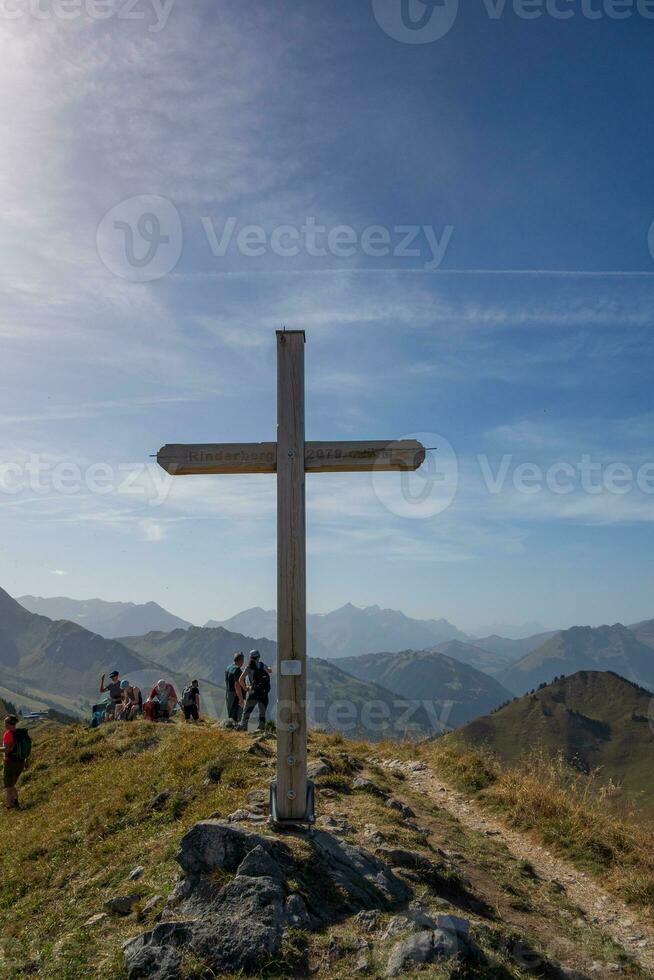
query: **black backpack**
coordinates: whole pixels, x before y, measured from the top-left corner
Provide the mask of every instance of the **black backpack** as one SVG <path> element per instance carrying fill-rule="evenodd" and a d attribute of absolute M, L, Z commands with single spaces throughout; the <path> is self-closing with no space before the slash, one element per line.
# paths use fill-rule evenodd
<path fill-rule="evenodd" d="M 10 755 L 15 758 L 24 762 L 28 760 L 31 754 L 32 746 L 31 737 L 26 729 L 14 729 L 14 747 Z"/>
<path fill-rule="evenodd" d="M 192 706 L 196 704 L 196 695 L 199 689 L 193 685 L 189 685 L 182 691 L 182 705 L 186 707 Z"/>
<path fill-rule="evenodd" d="M 270 676 L 264 666 L 260 664 L 253 667 L 252 684 L 250 691 L 252 697 L 257 699 L 267 697 L 271 688 L 271 681 Z"/>

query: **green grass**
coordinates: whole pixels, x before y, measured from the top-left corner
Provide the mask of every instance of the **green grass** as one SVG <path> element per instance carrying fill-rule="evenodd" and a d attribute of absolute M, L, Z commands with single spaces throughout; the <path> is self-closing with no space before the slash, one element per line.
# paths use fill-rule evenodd
<path fill-rule="evenodd" d="M 134 922 L 113 917 L 87 930 L 85 920 L 103 910 L 104 901 L 118 894 L 140 893 L 144 903 L 155 894 L 168 895 L 179 869 L 174 859 L 181 835 L 197 821 L 216 811 L 225 816 L 243 804 L 248 790 L 267 785 L 269 774 L 244 754 L 249 737 L 207 726 L 155 726 L 143 721 L 126 726 L 108 725 L 92 731 L 74 725 L 66 730 L 49 722 L 35 727 L 33 766 L 21 781 L 20 794 L 24 812 L 0 814 L 0 831 L 3 841 L 0 886 L 0 976 L 40 975 L 54 980 L 101 975 L 108 978 L 125 976 L 119 943 L 139 931 Z M 172 795 L 160 813 L 147 810 L 147 803 L 162 790 L 172 790 Z M 137 864 L 146 867 L 142 879 L 132 885 L 126 877 Z M 203 785 L 209 767 L 220 770 L 220 781 Z"/>
<path fill-rule="evenodd" d="M 250 736 L 213 726 L 153 725 L 146 722 L 107 725 L 93 731 L 48 721 L 33 726 L 34 757 L 20 788 L 24 811 L 0 814 L 3 845 L 0 860 L 0 977 L 4 980 L 35 976 L 50 980 L 86 980 L 97 975 L 110 980 L 125 980 L 121 943 L 153 925 L 155 912 L 146 921 L 110 916 L 91 928 L 84 923 L 116 895 L 137 894 L 140 908 L 155 895 L 168 896 L 180 873 L 175 858 L 181 836 L 197 821 L 215 813 L 224 816 L 245 805 L 248 791 L 267 788 L 274 769 L 274 756 L 249 755 Z M 370 763 L 370 756 L 394 758 L 448 751 L 449 765 L 465 781 L 487 795 L 503 785 L 500 769 L 493 769 L 489 760 L 458 756 L 444 741 L 424 747 L 347 742 L 340 735 L 309 734 L 310 755 L 328 758 L 334 773 L 318 780 L 318 812 L 348 819 L 347 840 L 375 849 L 365 836 L 368 824 L 382 830 L 388 846 L 418 849 L 440 866 L 440 857 L 431 845 L 464 851 L 464 872 L 474 867 L 484 880 L 478 898 L 492 897 L 498 885 L 507 901 L 533 925 L 535 942 L 553 928 L 566 931 L 588 947 L 588 958 L 618 957 L 614 950 L 604 950 L 602 937 L 586 925 L 578 937 L 573 917 L 554 920 L 559 908 L 569 911 L 564 895 L 553 895 L 527 862 L 514 862 L 498 843 L 463 828 L 444 810 L 390 770 Z M 264 980 L 312 974 L 322 980 L 352 980 L 362 935 L 351 918 L 342 918 L 342 898 L 336 886 L 323 884 L 324 906 L 334 908 L 334 925 L 313 934 L 291 929 L 280 954 L 262 967 Z M 454 965 L 432 965 L 427 975 L 444 980 L 496 977 L 527 978 L 512 952 L 514 925 L 473 916 L 474 934 L 492 960 L 491 972 L 471 967 L 464 972 Z M 430 824 L 430 846 L 401 816 L 371 794 L 351 790 L 351 780 L 362 768 L 377 784 L 411 803 L 419 821 Z M 415 898 L 435 914 L 444 910 L 457 914 L 458 872 L 448 866 L 432 881 L 416 885 Z M 305 837 L 284 836 L 296 862 L 294 878 L 286 883 L 288 892 L 313 893 L 317 876 L 311 849 Z M 382 977 L 393 941 L 376 939 L 370 954 L 370 977 Z M 189 953 L 182 964 L 182 980 L 210 980 L 212 973 Z M 148 810 L 148 803 L 165 789 L 172 794 L 160 811 Z M 342 946 L 342 956 L 334 961 L 328 953 L 332 937 Z M 127 876 L 136 865 L 144 865 L 144 875 L 132 883 Z M 218 882 L 229 880 L 225 872 L 216 872 Z M 321 800 L 320 785 L 332 791 Z M 407 979 L 422 975 L 409 969 Z M 636 969 L 625 976 L 643 976 Z"/>

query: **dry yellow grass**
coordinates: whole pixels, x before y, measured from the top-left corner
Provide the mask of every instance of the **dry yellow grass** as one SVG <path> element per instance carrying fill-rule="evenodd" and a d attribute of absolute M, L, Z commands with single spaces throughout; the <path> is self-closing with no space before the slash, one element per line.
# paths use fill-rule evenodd
<path fill-rule="evenodd" d="M 553 757 L 542 751 L 535 751 L 514 766 L 502 766 L 490 753 L 468 750 L 449 737 L 421 749 L 431 764 L 455 781 L 458 786 L 477 795 L 480 803 L 500 813 L 512 826 L 535 833 L 546 844 L 565 856 L 578 866 L 602 878 L 607 887 L 626 900 L 651 911 L 654 900 L 654 836 L 650 822 L 642 819 L 623 803 L 618 787 L 610 782 L 603 784 L 600 772 L 586 776 L 574 770 L 559 756 Z"/>

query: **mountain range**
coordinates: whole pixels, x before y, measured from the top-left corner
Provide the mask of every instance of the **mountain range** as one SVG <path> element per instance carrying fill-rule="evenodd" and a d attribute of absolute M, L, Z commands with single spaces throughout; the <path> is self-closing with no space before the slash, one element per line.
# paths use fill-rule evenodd
<path fill-rule="evenodd" d="M 521 694 L 543 683 L 548 683 L 561 674 L 571 674 L 580 670 L 603 671 L 610 670 L 646 688 L 654 690 L 654 655 L 651 648 L 639 639 L 637 631 L 619 624 L 596 627 L 575 627 L 553 634 L 534 650 L 511 665 L 498 675 L 498 680 L 516 694 Z"/>
<path fill-rule="evenodd" d="M 155 602 L 140 604 L 128 602 L 109 602 L 101 599 L 77 600 L 64 597 L 54 597 L 48 598 L 26 595 L 16 598 L 18 602 L 30 612 L 47 617 L 52 620 L 67 620 L 78 624 L 92 632 L 108 638 L 115 638 L 122 635 L 146 633 L 155 630 L 168 631 L 179 628 L 188 628 L 191 624 L 169 612 Z"/>
<path fill-rule="evenodd" d="M 107 639 L 67 620 L 54 620 L 30 612 L 0 588 L 0 685 L 3 697 L 20 704 L 25 702 L 23 695 L 46 706 L 57 707 L 75 714 L 85 714 L 93 700 L 100 700 L 99 676 L 115 668 L 143 689 L 148 690 L 161 676 L 163 668 L 136 653 L 114 639 Z M 180 689 L 188 683 L 188 676 L 169 670 L 170 678 Z"/>
<path fill-rule="evenodd" d="M 385 683 L 380 671 L 368 669 L 366 662 L 385 655 L 374 655 L 335 661 L 312 657 L 307 678 L 308 717 L 311 723 L 330 731 L 337 730 L 374 739 L 384 737 L 403 737 L 409 730 L 424 734 L 440 729 L 440 720 L 446 714 L 445 725 L 449 727 L 449 690 L 446 698 L 436 693 L 416 695 L 414 688 L 391 687 Z M 192 628 L 186 631 L 176 630 L 168 634 L 154 633 L 139 637 L 126 637 L 121 641 L 132 650 L 171 669 L 205 678 L 218 685 L 223 683 L 225 669 L 232 661 L 235 650 L 247 651 L 256 645 L 265 663 L 272 664 L 278 659 L 276 642 L 263 638 L 258 639 L 231 632 L 222 627 Z M 465 714 L 457 710 L 454 715 L 465 720 L 500 703 L 508 694 L 493 680 L 467 666 L 451 661 L 450 672 L 458 681 L 457 698 L 475 704 L 478 692 L 489 688 L 501 690 L 501 697 L 485 699 L 480 698 L 478 706 Z M 441 655 L 433 652 L 430 656 L 435 673 L 431 690 L 436 691 L 438 677 L 445 675 L 440 661 L 448 661 Z M 276 702 L 276 676 L 272 675 L 271 706 Z"/>
<path fill-rule="evenodd" d="M 454 734 L 457 741 L 490 749 L 505 762 L 513 762 L 532 749 L 541 748 L 553 754 L 562 753 L 567 761 L 586 774 L 601 766 L 600 777 L 603 783 L 610 778 L 644 806 L 654 806 L 654 778 L 652 774 L 652 732 L 649 718 L 651 693 L 610 671 L 583 671 L 560 678 L 533 693 L 514 700 L 492 714 L 474 720 Z"/>
<path fill-rule="evenodd" d="M 420 651 L 406 650 L 398 653 L 379 653 L 341 659 L 337 663 L 349 674 L 381 685 L 401 697 L 420 703 L 430 714 L 435 723 L 431 726 L 438 729 L 439 723 L 445 728 L 458 727 L 480 714 L 493 710 L 511 696 L 508 690 L 494 679 L 471 666 L 437 651 Z"/>
<path fill-rule="evenodd" d="M 425 620 L 414 619 L 397 610 L 383 609 L 377 605 L 361 608 L 348 603 L 333 612 L 307 615 L 307 647 L 310 655 L 331 658 L 349 657 L 382 650 L 399 651 L 407 648 L 424 649 L 443 641 L 455 639 L 466 640 L 467 636 L 445 619 Z M 264 636 L 276 640 L 276 611 L 254 607 L 221 622 L 212 620 L 206 623 L 206 627 L 221 627 L 254 636 Z"/>

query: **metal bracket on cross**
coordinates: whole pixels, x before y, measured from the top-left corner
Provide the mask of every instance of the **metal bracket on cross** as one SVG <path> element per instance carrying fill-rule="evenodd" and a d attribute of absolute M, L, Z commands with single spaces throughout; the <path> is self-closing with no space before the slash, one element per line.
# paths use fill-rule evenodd
<path fill-rule="evenodd" d="M 277 476 L 278 599 L 277 605 L 278 635 L 277 775 L 271 786 L 271 817 L 274 823 L 311 823 L 315 820 L 314 787 L 307 777 L 306 664 L 306 584 L 305 473 L 325 473 L 417 470 L 425 458 L 425 448 L 415 440 L 305 442 L 304 419 L 304 331 L 277 331 L 277 442 L 234 444 L 165 445 L 157 455 L 158 464 L 172 476 L 273 473 Z"/>

